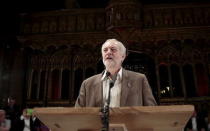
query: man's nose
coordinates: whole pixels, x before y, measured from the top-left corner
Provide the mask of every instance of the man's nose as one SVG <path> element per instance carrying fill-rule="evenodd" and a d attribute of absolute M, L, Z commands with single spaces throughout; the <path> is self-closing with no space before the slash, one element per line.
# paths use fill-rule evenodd
<path fill-rule="evenodd" d="M 112 50 L 110 49 L 108 49 L 107 54 L 111 54 L 112 52 Z"/>

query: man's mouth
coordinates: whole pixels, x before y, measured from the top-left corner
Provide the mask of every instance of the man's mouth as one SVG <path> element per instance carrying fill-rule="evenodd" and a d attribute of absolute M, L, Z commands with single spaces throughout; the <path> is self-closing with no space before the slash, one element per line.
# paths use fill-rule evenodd
<path fill-rule="evenodd" d="M 114 58 L 110 57 L 107 57 L 106 60 L 112 60 Z"/>

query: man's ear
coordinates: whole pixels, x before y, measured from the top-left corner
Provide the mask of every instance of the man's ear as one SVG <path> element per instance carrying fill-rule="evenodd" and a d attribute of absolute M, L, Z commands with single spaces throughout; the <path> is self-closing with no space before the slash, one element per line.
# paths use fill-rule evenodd
<path fill-rule="evenodd" d="M 125 60 L 126 56 L 125 54 L 123 55 L 122 56 L 123 62 Z"/>

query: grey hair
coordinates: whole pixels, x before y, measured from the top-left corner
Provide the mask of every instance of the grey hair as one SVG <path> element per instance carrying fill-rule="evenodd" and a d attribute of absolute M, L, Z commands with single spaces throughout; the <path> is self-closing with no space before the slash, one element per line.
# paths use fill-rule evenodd
<path fill-rule="evenodd" d="M 101 51 L 103 51 L 103 48 L 105 44 L 109 42 L 113 42 L 113 43 L 117 44 L 117 45 L 119 48 L 121 53 L 125 56 L 126 56 L 126 49 L 122 42 L 121 42 L 116 39 L 107 39 L 102 46 Z"/>

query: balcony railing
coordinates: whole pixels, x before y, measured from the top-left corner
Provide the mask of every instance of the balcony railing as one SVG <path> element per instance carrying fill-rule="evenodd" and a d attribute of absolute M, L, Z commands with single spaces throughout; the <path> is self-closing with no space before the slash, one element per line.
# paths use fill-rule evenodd
<path fill-rule="evenodd" d="M 21 14 L 21 21 L 20 34 L 42 34 L 65 33 L 93 32 L 104 31 L 112 27 L 112 28 L 119 27 L 127 25 L 135 25 L 135 27 L 140 27 L 144 29 L 161 28 L 170 28 L 187 27 L 191 27 L 210 26 L 210 3 L 196 4 L 178 4 L 174 5 L 170 4 L 160 5 L 149 5 L 141 6 L 141 9 L 133 11 L 136 12 L 134 16 L 127 12 L 128 16 L 124 16 L 126 15 L 125 4 L 122 9 L 120 4 L 117 8 L 121 11 L 114 10 L 110 13 L 111 7 L 110 10 L 100 9 L 76 9 L 55 11 L 43 12 L 31 14 Z M 130 7 L 128 8 L 133 12 L 132 8 Z M 122 14 L 124 10 L 125 14 Z M 129 23 L 124 23 L 127 21 Z M 132 16 L 130 19 L 130 15 Z M 118 13 L 121 12 L 121 14 Z"/>
<path fill-rule="evenodd" d="M 53 11 L 45 12 L 30 14 L 22 14 L 21 17 L 21 24 L 20 33 L 23 34 L 48 34 L 57 33 L 86 32 L 92 32 L 105 30 L 105 13 L 104 9 L 99 9 L 89 10 L 91 9 L 85 10 L 86 9 L 82 10 L 69 10 Z"/>

